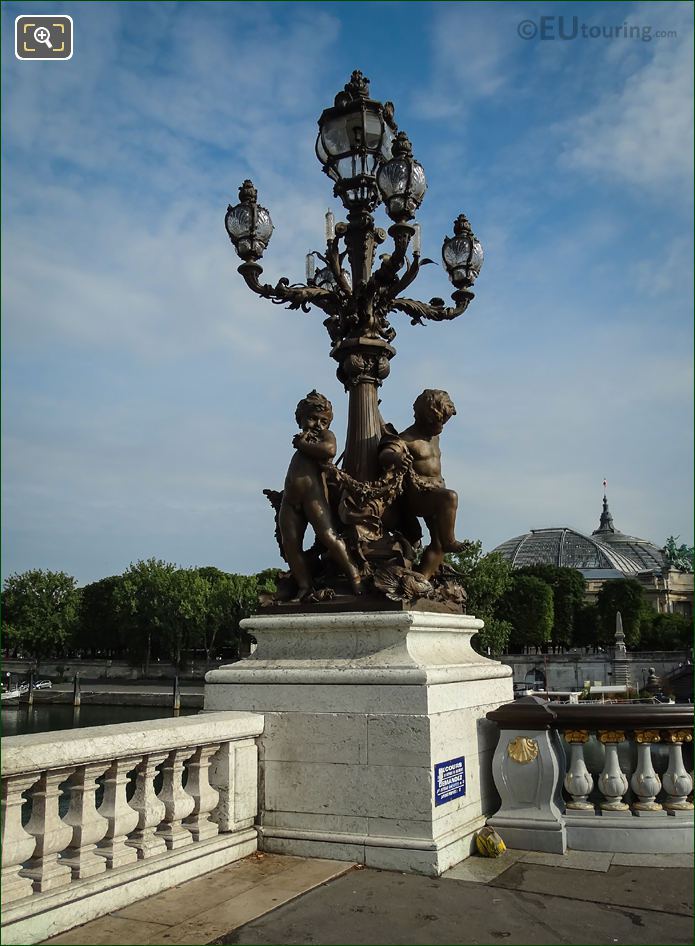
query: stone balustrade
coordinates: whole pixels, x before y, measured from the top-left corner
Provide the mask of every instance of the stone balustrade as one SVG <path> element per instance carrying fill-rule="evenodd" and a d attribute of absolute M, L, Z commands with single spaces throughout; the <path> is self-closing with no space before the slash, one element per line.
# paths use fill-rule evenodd
<path fill-rule="evenodd" d="M 550 704 L 536 697 L 526 697 L 486 714 L 500 728 L 500 737 L 493 761 L 493 776 L 503 804 L 488 823 L 498 830 L 508 847 L 562 853 L 567 849 L 640 853 L 690 852 L 693 846 L 692 759 L 685 765 L 682 747 L 692 748 L 693 705 L 653 704 Z"/>
<path fill-rule="evenodd" d="M 240 712 L 218 712 L 186 717 L 5 738 L 2 742 L 2 936 L 4 944 L 32 943 L 252 853 L 257 847 L 257 749 L 255 739 L 263 731 L 263 716 Z"/>

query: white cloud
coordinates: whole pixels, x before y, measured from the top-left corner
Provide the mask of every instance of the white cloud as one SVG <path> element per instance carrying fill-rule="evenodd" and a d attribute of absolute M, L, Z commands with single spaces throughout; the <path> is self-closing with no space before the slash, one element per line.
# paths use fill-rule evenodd
<path fill-rule="evenodd" d="M 677 17 L 677 38 L 654 38 L 649 44 L 641 43 L 641 53 L 649 53 L 649 59 L 634 65 L 634 51 L 626 40 L 615 41 L 609 46 L 607 59 L 613 79 L 620 78 L 620 87 L 615 90 L 615 82 L 609 83 L 594 106 L 565 123 L 561 159 L 568 168 L 592 173 L 596 177 L 628 182 L 635 186 L 652 189 L 658 188 L 681 200 L 684 188 L 690 191 L 692 184 L 693 120 L 692 17 Z M 668 5 L 651 5 L 653 29 L 663 29 L 673 24 Z M 629 67 L 622 76 L 616 59 L 622 52 Z"/>
<path fill-rule="evenodd" d="M 433 53 L 433 66 L 431 74 L 423 89 L 414 95 L 414 110 L 424 118 L 440 121 L 465 114 L 473 101 L 493 96 L 513 82 L 515 66 L 512 60 L 512 53 L 519 43 L 516 27 L 519 17 L 518 11 L 507 5 L 495 4 L 492 10 L 489 4 L 473 2 L 438 4 L 432 5 L 432 20 L 430 26 L 430 40 Z"/>

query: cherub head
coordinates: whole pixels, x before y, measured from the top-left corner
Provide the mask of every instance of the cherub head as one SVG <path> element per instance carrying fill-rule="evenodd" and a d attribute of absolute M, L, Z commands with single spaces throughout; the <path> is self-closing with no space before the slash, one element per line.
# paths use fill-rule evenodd
<path fill-rule="evenodd" d="M 447 392 L 434 389 L 425 389 L 416 399 L 413 406 L 415 419 L 417 423 L 433 430 L 437 433 L 441 432 L 445 423 L 456 413 L 456 409 Z"/>
<path fill-rule="evenodd" d="M 295 414 L 296 421 L 301 430 L 328 429 L 333 418 L 333 411 L 331 403 L 326 397 L 313 389 L 309 394 L 298 403 Z"/>

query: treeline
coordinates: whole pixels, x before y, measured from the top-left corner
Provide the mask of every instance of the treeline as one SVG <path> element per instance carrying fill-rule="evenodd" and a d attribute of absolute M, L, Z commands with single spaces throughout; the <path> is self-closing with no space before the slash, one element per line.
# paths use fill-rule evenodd
<path fill-rule="evenodd" d="M 634 579 L 606 581 L 600 590 L 595 604 L 586 602 L 586 581 L 579 570 L 548 565 L 536 565 L 515 569 L 498 553 L 482 554 L 481 542 L 476 542 L 464 553 L 449 556 L 449 562 L 460 574 L 468 595 L 466 611 L 485 621 L 485 629 L 472 641 L 481 653 L 499 656 L 505 653 L 522 653 L 528 650 L 562 652 L 572 648 L 598 649 L 611 646 L 615 641 L 616 612 L 620 611 L 627 645 L 631 649 L 673 650 L 692 646 L 691 622 L 681 614 L 658 614 L 647 601 L 643 587 Z"/>
<path fill-rule="evenodd" d="M 63 572 L 32 570 L 7 577 L 3 589 L 3 646 L 6 654 L 29 656 L 39 662 L 42 658 L 72 656 L 120 658 L 148 669 L 150 662 L 158 659 L 169 660 L 179 667 L 196 654 L 210 661 L 221 654 L 228 658 L 237 657 L 242 649 L 243 635 L 239 621 L 257 611 L 260 593 L 273 591 L 277 570 L 271 569 L 251 576 L 227 573 L 215 567 L 183 568 L 153 558 L 131 564 L 122 575 L 108 577 L 79 588 L 74 578 Z"/>
<path fill-rule="evenodd" d="M 80 656 L 128 659 L 134 665 L 148 667 L 152 660 L 166 659 L 181 667 L 192 656 L 235 658 L 242 652 L 244 643 L 239 621 L 257 611 L 260 593 L 274 591 L 278 570 L 272 568 L 252 576 L 227 573 L 214 567 L 184 568 L 154 559 L 133 563 L 122 575 L 107 577 L 78 589 L 75 579 L 63 572 L 35 570 L 12 575 L 3 584 L 3 644 L 6 654 L 20 654 L 34 658 Z M 519 653 L 528 650 L 562 652 L 570 648 L 607 648 L 614 643 L 616 612 L 620 610 L 628 649 L 674 650 L 691 646 L 691 623 L 681 614 L 659 614 L 651 608 L 639 583 L 632 579 L 605 581 L 595 604 L 586 603 L 586 583 L 580 571 L 541 564 L 514 570 L 499 553 L 483 555 L 480 541 L 472 543 L 466 552 L 447 557 L 467 592 L 466 612 L 484 620 L 485 626 L 472 643 L 483 654 Z"/>

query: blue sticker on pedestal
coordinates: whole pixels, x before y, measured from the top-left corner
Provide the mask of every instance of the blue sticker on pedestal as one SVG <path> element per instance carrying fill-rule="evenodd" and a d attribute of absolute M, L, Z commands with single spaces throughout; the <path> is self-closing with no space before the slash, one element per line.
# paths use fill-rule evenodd
<path fill-rule="evenodd" d="M 460 757 L 444 762 L 435 764 L 434 768 L 435 790 L 435 805 L 439 806 L 454 799 L 465 795 L 466 788 L 465 777 L 465 757 Z"/>

